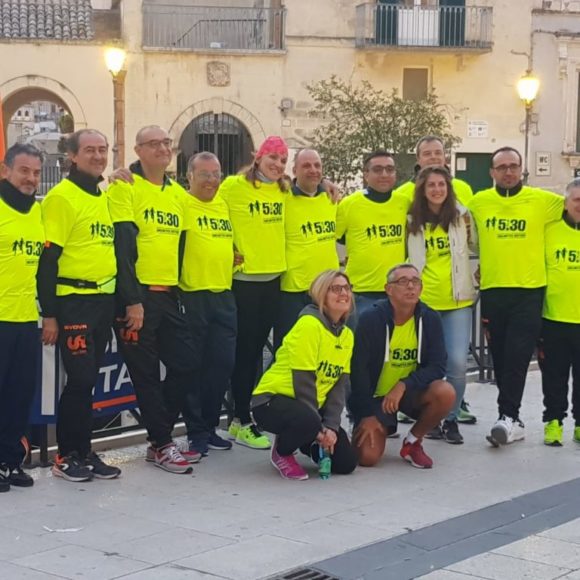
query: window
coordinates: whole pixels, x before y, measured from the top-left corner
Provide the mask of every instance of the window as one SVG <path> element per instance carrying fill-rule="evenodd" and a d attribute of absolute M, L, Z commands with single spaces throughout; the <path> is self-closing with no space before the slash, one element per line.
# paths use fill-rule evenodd
<path fill-rule="evenodd" d="M 404 100 L 421 100 L 426 98 L 428 94 L 428 68 L 403 68 L 403 86 L 402 95 Z"/>

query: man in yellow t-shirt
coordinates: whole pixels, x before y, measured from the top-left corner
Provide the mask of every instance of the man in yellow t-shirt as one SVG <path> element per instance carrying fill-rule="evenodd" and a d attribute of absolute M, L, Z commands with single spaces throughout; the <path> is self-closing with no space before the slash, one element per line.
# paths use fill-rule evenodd
<path fill-rule="evenodd" d="M 356 192 L 342 200 L 338 207 L 337 218 L 337 238 L 340 243 L 345 243 L 348 256 L 346 271 L 352 282 L 356 308 L 355 316 L 358 318 L 378 300 L 384 297 L 384 282 L 387 272 L 392 266 L 405 260 L 406 255 L 405 244 L 406 236 L 407 214 L 410 204 L 407 198 L 393 192 L 396 179 L 396 170 L 393 156 L 385 151 L 375 151 L 365 157 L 363 164 L 363 175 L 367 187 L 362 191 Z M 356 319 L 351 318 L 350 324 L 356 327 Z"/>
<path fill-rule="evenodd" d="M 274 347 L 277 351 L 284 337 L 294 324 L 303 308 L 312 303 L 308 291 L 312 282 L 320 272 L 329 269 L 337 269 L 339 265 L 336 247 L 336 220 L 337 206 L 329 197 L 321 184 L 323 174 L 322 161 L 317 151 L 310 149 L 302 149 L 295 154 L 293 170 L 295 181 L 285 204 L 285 243 L 287 270 L 281 275 L 281 291 L 279 317 L 274 327 Z"/>
<path fill-rule="evenodd" d="M 39 258 L 44 242 L 44 235 L 39 204 L 35 200 L 35 193 L 39 183 L 43 158 L 42 153 L 30 144 L 15 144 L 7 150 L 1 168 L 0 191 L 0 350 L 2 354 L 0 358 L 0 492 L 8 492 L 11 486 L 30 487 L 35 482 L 21 467 L 26 452 L 20 441 L 26 430 L 37 381 L 38 315 L 36 304 L 35 278 Z"/>
<path fill-rule="evenodd" d="M 446 167 L 446 157 L 444 144 L 440 137 L 431 135 L 420 138 L 416 146 L 416 153 L 417 163 L 415 167 L 416 175 L 422 169 L 429 166 Z M 473 194 L 471 186 L 466 182 L 453 177 L 452 182 L 453 189 L 460 204 L 466 207 Z M 415 179 L 404 183 L 395 190 L 398 193 L 407 197 L 411 203 L 414 197 Z"/>
<path fill-rule="evenodd" d="M 518 151 L 510 147 L 502 147 L 492 154 L 490 173 L 495 183 L 494 187 L 478 192 L 471 200 L 469 208 L 477 228 L 479 237 L 481 285 L 481 313 L 491 352 L 498 388 L 498 418 L 487 439 L 495 447 L 524 439 L 524 425 L 519 416 L 528 367 L 540 332 L 542 308 L 546 283 L 546 269 L 544 257 L 545 225 L 561 219 L 563 208 L 563 196 L 522 184 L 522 158 Z"/>
<path fill-rule="evenodd" d="M 237 316 L 235 299 L 231 290 L 234 258 L 233 233 L 228 207 L 217 191 L 221 180 L 221 167 L 218 159 L 213 153 L 201 152 L 191 158 L 188 165 L 188 174 L 190 199 L 186 211 L 185 240 L 179 286 L 181 298 L 195 348 L 195 366 L 200 369 L 193 379 L 195 383 L 183 412 L 186 424 L 190 449 L 207 456 L 209 450 L 230 450 L 233 444 L 217 434 L 223 397 L 228 387 L 235 363 Z"/>
<path fill-rule="evenodd" d="M 580 178 L 575 178 L 565 189 L 565 212 L 562 219 L 547 226 L 545 235 L 547 281 L 546 294 L 543 309 L 542 329 L 538 357 L 542 374 L 542 384 L 544 399 L 544 441 L 546 445 L 561 446 L 563 442 L 563 421 L 567 414 L 568 404 L 568 387 L 570 372 L 572 370 L 572 409 L 575 425 L 573 437 L 575 441 L 580 442 Z"/>
<path fill-rule="evenodd" d="M 349 408 L 355 422 L 354 439 L 360 465 L 372 467 L 379 462 L 384 453 L 387 437 L 397 431 L 397 412 L 401 411 L 416 421 L 405 438 L 399 455 L 417 468 L 431 468 L 433 463 L 422 447 L 422 438 L 445 418 L 455 402 L 455 389 L 445 380 L 446 354 L 441 319 L 437 313 L 419 300 L 422 288 L 421 277 L 416 267 L 408 263 L 392 266 L 386 277 L 386 299 L 378 301 L 360 317 L 356 332 L 351 369 L 351 392 Z"/>
<path fill-rule="evenodd" d="M 106 137 L 97 130 L 83 129 L 72 134 L 67 144 L 72 167 L 67 178 L 50 190 L 41 206 L 47 242 L 40 258 L 38 273 L 38 294 L 43 320 L 43 342 L 48 345 L 58 343 L 67 378 L 59 403 L 57 417 L 57 431 L 58 453 L 53 468 L 53 475 L 72 482 L 87 481 L 93 478 L 110 479 L 118 477 L 121 472 L 119 468 L 105 464 L 91 448 L 92 414 L 92 393 L 111 333 L 114 311 L 114 296 L 117 271 L 114 248 L 114 230 L 108 209 L 107 196 L 99 187 L 108 157 L 108 143 Z"/>
<path fill-rule="evenodd" d="M 147 431 L 150 445 L 145 459 L 165 471 L 178 474 L 191 473 L 191 464 L 200 460 L 200 453 L 179 450 L 171 437 L 174 423 L 185 404 L 187 394 L 193 387 L 195 372 L 195 352 L 188 326 L 177 296 L 180 239 L 185 227 L 188 193 L 166 175 L 172 156 L 172 142 L 166 130 L 153 124 L 138 131 L 134 150 L 139 159 L 126 170 L 118 170 L 112 177 L 116 181 L 109 186 L 109 205 L 115 228 L 115 246 L 119 271 L 115 328 L 118 342 L 135 390 L 142 420 Z M 160 370 L 161 361 L 166 367 L 166 378 L 162 380 Z"/>

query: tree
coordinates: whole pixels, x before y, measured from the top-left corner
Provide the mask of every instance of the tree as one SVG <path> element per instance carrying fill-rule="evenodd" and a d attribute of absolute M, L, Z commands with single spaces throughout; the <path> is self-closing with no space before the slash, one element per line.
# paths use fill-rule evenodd
<path fill-rule="evenodd" d="M 422 136 L 433 134 L 443 138 L 447 149 L 460 142 L 459 138 L 451 133 L 451 127 L 443 106 L 433 91 L 423 100 L 405 100 L 400 97 L 395 88 L 389 93 L 376 89 L 366 80 L 356 87 L 332 75 L 329 80 L 325 80 L 306 86 L 315 104 L 309 115 L 321 119 L 322 124 L 314 130 L 311 140 L 313 145 L 325 160 L 325 174 L 333 180 L 343 185 L 346 190 L 359 175 L 364 154 L 379 149 L 384 149 L 393 153 L 397 162 L 399 179 L 404 181 L 413 175 L 414 149 L 417 142 Z"/>

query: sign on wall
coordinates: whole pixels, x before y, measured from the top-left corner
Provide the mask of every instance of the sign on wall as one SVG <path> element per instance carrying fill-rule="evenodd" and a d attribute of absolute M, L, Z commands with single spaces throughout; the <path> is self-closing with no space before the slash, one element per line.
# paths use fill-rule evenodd
<path fill-rule="evenodd" d="M 551 152 L 536 152 L 536 176 L 551 176 Z"/>

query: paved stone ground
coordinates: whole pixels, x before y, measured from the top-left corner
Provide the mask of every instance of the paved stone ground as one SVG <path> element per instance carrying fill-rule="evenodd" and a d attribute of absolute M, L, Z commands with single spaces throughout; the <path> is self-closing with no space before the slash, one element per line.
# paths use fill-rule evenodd
<path fill-rule="evenodd" d="M 144 462 L 144 446 L 109 453 L 107 457 L 122 464 L 123 476 L 118 480 L 74 484 L 52 477 L 50 470 L 34 469 L 34 489 L 14 489 L 0 498 L 0 579 L 35 580 L 60 578 L 105 580 L 114 578 L 164 580 L 207 579 L 257 580 L 405 533 L 578 477 L 580 447 L 571 440 L 572 424 L 566 424 L 564 448 L 547 448 L 542 443 L 540 374 L 531 372 L 522 412 L 527 428 L 527 441 L 500 450 L 491 449 L 483 439 L 495 417 L 496 388 L 491 384 L 469 384 L 467 398 L 480 420 L 478 424 L 461 428 L 467 442 L 461 447 L 440 442 L 426 442 L 425 447 L 435 460 L 435 469 L 420 472 L 398 458 L 400 441 L 392 440 L 386 457 L 376 469 L 358 469 L 352 476 L 318 480 L 314 467 L 309 482 L 289 482 L 281 479 L 270 466 L 268 453 L 237 447 L 231 452 L 214 452 L 195 468 L 194 476 L 175 476 Z M 463 580 L 469 578 L 579 578 L 580 558 L 580 521 L 564 525 L 436 571 L 425 577 L 435 580 Z"/>

